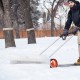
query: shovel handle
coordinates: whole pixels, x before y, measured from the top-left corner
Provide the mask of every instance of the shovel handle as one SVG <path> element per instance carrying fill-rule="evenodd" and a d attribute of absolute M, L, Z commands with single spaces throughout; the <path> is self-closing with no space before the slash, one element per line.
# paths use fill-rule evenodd
<path fill-rule="evenodd" d="M 68 36 L 62 36 L 62 40 L 66 40 L 66 37 Z M 67 34 L 72 34 L 72 32 L 71 32 Z"/>
<path fill-rule="evenodd" d="M 66 37 L 68 36 L 62 36 L 62 39 L 65 40 L 66 40 Z"/>

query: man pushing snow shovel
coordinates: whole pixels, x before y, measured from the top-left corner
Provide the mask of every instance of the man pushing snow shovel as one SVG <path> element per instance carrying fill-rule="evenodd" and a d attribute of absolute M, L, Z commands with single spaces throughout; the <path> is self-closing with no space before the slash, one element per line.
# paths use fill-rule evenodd
<path fill-rule="evenodd" d="M 75 34 L 73 35 L 77 34 L 78 31 L 78 43 L 79 53 L 79 57 L 76 63 L 73 64 L 80 65 L 80 3 L 78 1 L 74 0 L 68 0 L 68 4 L 70 8 L 69 12 L 68 13 L 68 18 L 66 23 L 65 26 L 63 33 L 60 37 L 63 37 L 61 38 L 66 37 L 67 37 L 69 33 L 69 29 L 71 25 L 72 21 L 74 23 L 76 27 L 73 29 L 72 34 Z"/>

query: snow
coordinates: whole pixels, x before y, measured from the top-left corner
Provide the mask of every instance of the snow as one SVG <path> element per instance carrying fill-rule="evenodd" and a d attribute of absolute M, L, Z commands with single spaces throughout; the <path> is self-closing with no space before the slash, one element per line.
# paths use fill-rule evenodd
<path fill-rule="evenodd" d="M 76 62 L 76 59 L 77 61 L 79 55 L 78 53 L 77 36 L 73 36 L 61 49 L 54 54 L 51 58 L 53 58 L 57 59 L 59 65 L 63 65 L 63 66 L 63 67 L 50 68 L 50 64 L 49 60 L 50 60 L 49 56 L 60 46 L 72 36 L 70 36 L 65 40 L 64 41 L 58 37 L 46 37 L 38 38 L 36 39 L 37 43 L 35 44 L 27 44 L 27 39 L 15 39 L 16 45 L 16 47 L 5 48 L 5 46 L 4 39 L 0 39 L 0 80 L 80 80 L 80 66 L 64 66 L 64 65 L 69 64 Z M 47 50 L 41 55 L 39 54 L 43 51 L 49 46 L 56 40 L 58 39 L 59 39 L 59 40 Z"/>

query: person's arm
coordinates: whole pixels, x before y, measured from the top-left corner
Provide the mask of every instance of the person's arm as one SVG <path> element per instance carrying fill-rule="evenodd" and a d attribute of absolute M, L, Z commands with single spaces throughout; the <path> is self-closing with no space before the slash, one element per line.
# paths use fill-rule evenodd
<path fill-rule="evenodd" d="M 63 28 L 69 30 L 70 27 L 72 22 L 72 15 L 70 11 L 68 13 L 67 23 L 66 21 L 65 28 Z"/>

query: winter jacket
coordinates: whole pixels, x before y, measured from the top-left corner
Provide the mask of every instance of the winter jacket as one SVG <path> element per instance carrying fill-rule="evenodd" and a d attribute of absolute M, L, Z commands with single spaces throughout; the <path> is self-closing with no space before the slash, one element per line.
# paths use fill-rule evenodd
<path fill-rule="evenodd" d="M 72 8 L 71 7 L 68 13 L 68 17 L 67 21 L 65 25 L 65 29 L 69 30 L 70 27 L 73 20 L 73 23 L 78 27 L 80 27 L 80 4 L 77 0 L 76 2 L 76 6 L 75 4 Z"/>

